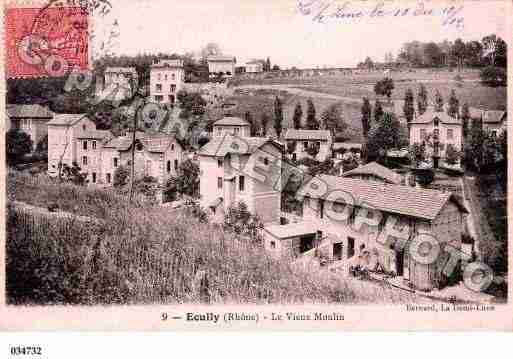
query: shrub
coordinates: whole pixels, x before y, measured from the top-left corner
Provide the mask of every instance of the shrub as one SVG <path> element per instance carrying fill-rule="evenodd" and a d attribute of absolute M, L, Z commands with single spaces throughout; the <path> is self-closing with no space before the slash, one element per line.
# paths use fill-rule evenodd
<path fill-rule="evenodd" d="M 15 128 L 9 130 L 6 135 L 6 155 L 8 163 L 13 164 L 19 163 L 23 161 L 23 157 L 27 154 L 31 152 L 33 144 L 32 141 L 27 133 L 21 130 Z"/>
<path fill-rule="evenodd" d="M 114 173 L 113 185 L 116 187 L 120 187 L 126 185 L 129 177 L 129 172 L 127 168 L 123 166 L 118 166 L 120 167 L 117 167 Z"/>
<path fill-rule="evenodd" d="M 489 86 L 495 87 L 500 86 L 506 86 L 507 76 L 506 72 L 504 69 L 492 66 L 485 67 L 480 73 L 480 77 L 482 84 Z"/>

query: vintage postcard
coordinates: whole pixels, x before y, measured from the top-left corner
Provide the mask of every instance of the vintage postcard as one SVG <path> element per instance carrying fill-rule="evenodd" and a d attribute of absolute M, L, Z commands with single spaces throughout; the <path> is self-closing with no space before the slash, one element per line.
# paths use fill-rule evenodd
<path fill-rule="evenodd" d="M 2 5 L 2 135 L 1 181 L 3 223 L 0 246 L 0 330 L 472 330 L 513 330 L 508 210 L 508 139 L 512 100 L 507 89 L 511 85 L 512 1 L 250 0 L 8 0 Z"/>

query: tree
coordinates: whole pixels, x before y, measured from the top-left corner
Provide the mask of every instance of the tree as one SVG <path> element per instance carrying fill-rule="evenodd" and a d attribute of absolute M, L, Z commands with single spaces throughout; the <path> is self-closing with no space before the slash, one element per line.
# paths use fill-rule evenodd
<path fill-rule="evenodd" d="M 367 56 L 364 62 L 364 64 L 365 68 L 370 69 L 374 68 L 374 64 L 371 58 Z"/>
<path fill-rule="evenodd" d="M 280 69 L 280 67 L 276 64 L 272 66 L 272 70 L 275 71 L 279 71 Z"/>
<path fill-rule="evenodd" d="M 471 41 L 465 44 L 465 60 L 466 64 L 473 67 L 480 66 L 482 65 L 483 47 L 481 43 L 477 41 Z"/>
<path fill-rule="evenodd" d="M 459 38 L 457 38 L 452 47 L 452 55 L 454 59 L 456 59 L 458 66 L 458 70 L 460 70 L 461 66 L 462 66 L 465 59 L 466 54 L 466 50 L 467 50 L 464 42 Z"/>
<path fill-rule="evenodd" d="M 407 121 L 407 123 L 410 123 L 413 119 L 415 110 L 414 105 L 414 100 L 413 91 L 409 88 L 405 91 L 405 96 L 403 108 L 404 115 Z"/>
<path fill-rule="evenodd" d="M 417 103 L 419 115 L 421 115 L 425 113 L 428 105 L 427 92 L 426 88 L 424 84 L 420 84 L 417 100 Z"/>
<path fill-rule="evenodd" d="M 412 144 L 409 148 L 409 154 L 410 160 L 414 167 L 418 167 L 420 163 L 426 160 L 426 146 L 424 142 L 419 144 L 417 143 Z"/>
<path fill-rule="evenodd" d="M 389 113 L 385 113 L 375 127 L 373 127 L 369 133 L 369 137 L 367 147 L 369 153 L 369 157 L 376 158 L 382 161 L 385 159 L 387 154 L 390 149 L 397 147 L 400 142 L 400 123 L 395 117 L 395 116 Z"/>
<path fill-rule="evenodd" d="M 302 119 L 303 113 L 301 105 L 299 101 L 296 105 L 293 116 L 293 125 L 294 129 L 301 129 L 302 125 Z"/>
<path fill-rule="evenodd" d="M 200 181 L 199 176 L 200 172 L 198 164 L 189 159 L 188 159 L 180 163 L 178 167 L 176 176 L 172 177 L 168 180 L 169 186 L 175 186 L 177 192 L 183 195 L 187 195 L 195 198 L 199 198 L 199 183 Z"/>
<path fill-rule="evenodd" d="M 297 145 L 297 141 L 293 140 L 287 142 L 287 152 L 291 155 L 296 151 Z"/>
<path fill-rule="evenodd" d="M 24 156 L 32 151 L 33 143 L 29 135 L 25 132 L 17 128 L 13 128 L 8 131 L 6 135 L 6 155 L 8 163 L 13 164 L 18 163 L 22 161 Z"/>
<path fill-rule="evenodd" d="M 262 240 L 261 235 L 261 229 L 263 228 L 263 224 L 260 218 L 256 215 L 250 213 L 247 206 L 243 201 L 239 201 L 236 205 L 229 207 L 225 215 L 223 226 L 224 229 L 249 238 L 253 241 L 259 242 Z"/>
<path fill-rule="evenodd" d="M 436 90 L 435 97 L 435 103 L 434 108 L 435 112 L 443 112 L 444 104 L 444 102 L 440 92 L 438 91 L 440 90 Z"/>
<path fill-rule="evenodd" d="M 437 67 L 441 65 L 442 61 L 442 53 L 439 46 L 435 43 L 434 42 L 430 42 L 426 44 L 425 44 L 423 49 L 424 55 L 424 64 L 431 67 Z"/>
<path fill-rule="evenodd" d="M 470 112 L 469 107 L 467 103 L 464 103 L 462 106 L 461 112 L 462 126 L 462 130 L 464 138 L 466 138 L 468 134 L 469 129 L 468 128 L 470 117 Z"/>
<path fill-rule="evenodd" d="M 505 70 L 498 67 L 488 66 L 481 70 L 480 75 L 481 83 L 484 85 L 493 87 L 500 86 L 505 86 L 507 79 L 507 75 Z"/>
<path fill-rule="evenodd" d="M 494 66 L 498 65 L 501 66 L 505 66 L 506 62 L 504 61 L 506 57 L 507 53 L 507 46 L 505 42 L 499 37 L 494 34 L 486 36 L 482 39 L 482 43 L 486 58 L 488 58 L 490 62 L 490 66 Z M 500 60 L 501 63 L 499 65 L 497 60 Z"/>
<path fill-rule="evenodd" d="M 361 110 L 362 118 L 362 130 L 364 138 L 367 139 L 369 130 L 370 130 L 371 116 L 372 109 L 371 106 L 369 99 L 366 97 L 364 97 L 362 106 Z"/>
<path fill-rule="evenodd" d="M 265 113 L 263 113 L 261 117 L 262 135 L 264 137 L 266 137 L 267 133 L 268 124 L 269 122 L 269 118 L 267 114 Z"/>
<path fill-rule="evenodd" d="M 387 96 L 389 103 L 394 87 L 394 83 L 392 79 L 388 77 L 385 78 L 377 82 L 374 87 L 374 91 L 376 95 Z"/>
<path fill-rule="evenodd" d="M 283 110 L 282 103 L 278 96 L 275 97 L 274 108 L 274 128 L 276 132 L 278 140 L 281 136 L 281 134 L 283 127 Z"/>
<path fill-rule="evenodd" d="M 320 127 L 320 125 L 316 118 L 316 110 L 313 102 L 312 99 L 308 99 L 307 104 L 307 112 L 306 125 L 306 129 L 311 130 L 318 130 Z"/>
<path fill-rule="evenodd" d="M 118 166 L 114 172 L 114 174 L 113 183 L 114 187 L 120 187 L 126 185 L 129 177 L 129 172 L 127 168 L 123 166 Z"/>
<path fill-rule="evenodd" d="M 380 101 L 378 100 L 380 99 L 376 99 L 374 107 L 374 119 L 376 123 L 379 123 L 384 114 L 384 111 Z"/>
<path fill-rule="evenodd" d="M 251 112 L 247 111 L 244 114 L 244 118 L 250 125 L 250 135 L 253 136 L 257 136 L 257 133 L 258 135 L 260 129 L 259 126 L 258 121 L 254 120 L 252 117 Z"/>
<path fill-rule="evenodd" d="M 322 113 L 321 117 L 323 128 L 330 131 L 334 138 L 336 134 L 342 132 L 347 128 L 347 124 L 344 121 L 342 116 L 341 105 L 340 103 L 335 103 L 331 105 Z"/>
<path fill-rule="evenodd" d="M 456 165 L 459 160 L 462 156 L 460 152 L 456 150 L 456 148 L 451 144 L 447 144 L 445 155 L 445 160 L 447 164 L 452 165 Z"/>
<path fill-rule="evenodd" d="M 264 70 L 265 72 L 269 72 L 271 69 L 271 64 L 270 59 L 271 58 L 267 57 L 264 68 L 265 68 Z"/>
<path fill-rule="evenodd" d="M 454 90 L 455 89 L 451 90 L 451 91 L 448 103 L 447 114 L 453 118 L 457 118 L 459 113 L 459 101 Z"/>
<path fill-rule="evenodd" d="M 202 48 L 200 52 L 201 54 L 202 62 L 206 62 L 206 59 L 210 56 L 214 56 L 221 55 L 222 53 L 220 46 L 216 43 L 212 42 L 208 43 Z"/>

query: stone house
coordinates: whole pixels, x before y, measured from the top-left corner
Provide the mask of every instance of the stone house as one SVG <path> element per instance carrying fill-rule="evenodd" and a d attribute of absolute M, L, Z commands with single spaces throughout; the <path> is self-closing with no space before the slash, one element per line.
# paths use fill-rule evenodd
<path fill-rule="evenodd" d="M 419 145 L 423 143 L 429 144 L 428 149 L 433 159 L 433 163 L 434 167 L 438 167 L 440 158 L 444 162 L 448 146 L 452 146 L 457 151 L 462 151 L 463 145 L 462 120 L 454 118 L 443 112 L 436 112 L 429 110 L 423 114 L 413 119 L 409 124 L 409 142 L 410 146 L 415 144 Z"/>
<path fill-rule="evenodd" d="M 182 89 L 185 77 L 185 74 L 183 60 L 161 60 L 151 65 L 150 70 L 150 96 L 153 102 L 173 105 L 175 102 L 177 93 Z"/>
<path fill-rule="evenodd" d="M 65 164 L 71 167 L 74 162 L 80 165 L 78 158 L 78 137 L 83 135 L 91 131 L 97 131 L 95 123 L 88 118 L 85 114 L 55 114 L 54 118 L 47 123 L 48 143 L 48 171 L 50 175 L 58 175 L 59 163 Z M 105 138 L 111 132 L 104 131 Z"/>
<path fill-rule="evenodd" d="M 331 157 L 331 152 L 333 140 L 332 137 L 331 132 L 327 130 L 298 130 L 289 128 L 285 133 L 284 139 L 287 144 L 295 142 L 295 149 L 291 156 L 293 160 L 299 160 L 306 157 L 311 157 L 307 151 L 307 147 L 314 145 L 318 146 L 319 151 L 315 158 L 317 161 L 323 161 Z"/>
<path fill-rule="evenodd" d="M 290 224 L 283 226 L 266 226 L 264 233 L 265 247 L 275 255 L 282 257 L 296 257 L 308 252 L 313 248 L 322 248 L 321 254 L 330 259 L 345 261 L 345 265 L 363 265 L 371 270 L 379 269 L 402 277 L 416 288 L 423 290 L 430 290 L 443 284 L 446 279 L 441 273 L 438 262 L 423 264 L 411 257 L 408 247 L 411 240 L 420 234 L 431 236 L 443 247 L 447 245 L 460 250 L 467 210 L 457 197 L 450 193 L 357 179 L 323 175 L 312 179 L 300 191 L 303 198 L 303 222 Z M 399 236 L 403 239 L 405 246 L 397 246 Z"/>
<path fill-rule="evenodd" d="M 216 56 L 208 56 L 207 60 L 209 71 L 210 76 L 212 77 L 219 74 L 225 77 L 233 77 L 235 73 L 236 58 L 232 56 L 224 56 L 218 55 Z"/>
<path fill-rule="evenodd" d="M 259 73 L 263 72 L 263 62 L 260 60 L 254 60 L 252 61 L 248 61 L 245 65 L 245 72 L 248 73 Z"/>
<path fill-rule="evenodd" d="M 97 130 L 95 125 L 95 129 L 91 129 L 86 131 L 80 131 L 76 137 L 76 143 L 77 163 L 80 167 L 82 172 L 87 174 L 86 180 L 91 184 L 102 183 L 102 159 L 104 143 L 112 138 L 112 134 L 108 131 Z"/>
<path fill-rule="evenodd" d="M 226 135 L 230 135 L 242 137 L 250 137 L 250 130 L 251 126 L 249 122 L 244 119 L 238 117 L 230 116 L 225 116 L 225 117 L 217 121 L 213 124 L 213 136 L 218 137 L 222 137 Z"/>
<path fill-rule="evenodd" d="M 283 148 L 279 143 L 267 138 L 253 137 L 239 137 L 226 135 L 222 137 L 215 137 L 208 143 L 202 147 L 198 154 L 200 169 L 200 187 L 201 205 L 214 217 L 214 221 L 222 221 L 228 208 L 241 201 L 246 204 L 250 212 L 259 216 L 264 223 L 279 223 L 281 202 L 281 163 Z"/>
<path fill-rule="evenodd" d="M 32 141 L 33 149 L 34 150 L 39 142 L 44 139 L 48 132 L 47 123 L 53 119 L 54 113 L 47 108 L 38 104 L 28 105 L 8 104 L 6 110 L 6 131 L 8 131 L 12 128 L 20 129 L 21 130 L 29 135 Z"/>

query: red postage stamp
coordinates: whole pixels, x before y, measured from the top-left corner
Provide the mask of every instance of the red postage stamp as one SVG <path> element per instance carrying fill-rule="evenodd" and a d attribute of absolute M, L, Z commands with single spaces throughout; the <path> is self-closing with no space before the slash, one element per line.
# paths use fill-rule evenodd
<path fill-rule="evenodd" d="M 13 7 L 5 8 L 6 44 L 6 78 L 13 78 L 20 77 L 25 78 L 51 76 L 63 76 L 74 68 L 87 69 L 89 61 L 88 30 L 89 23 L 87 9 L 75 6 L 48 6 L 39 8 Z"/>

